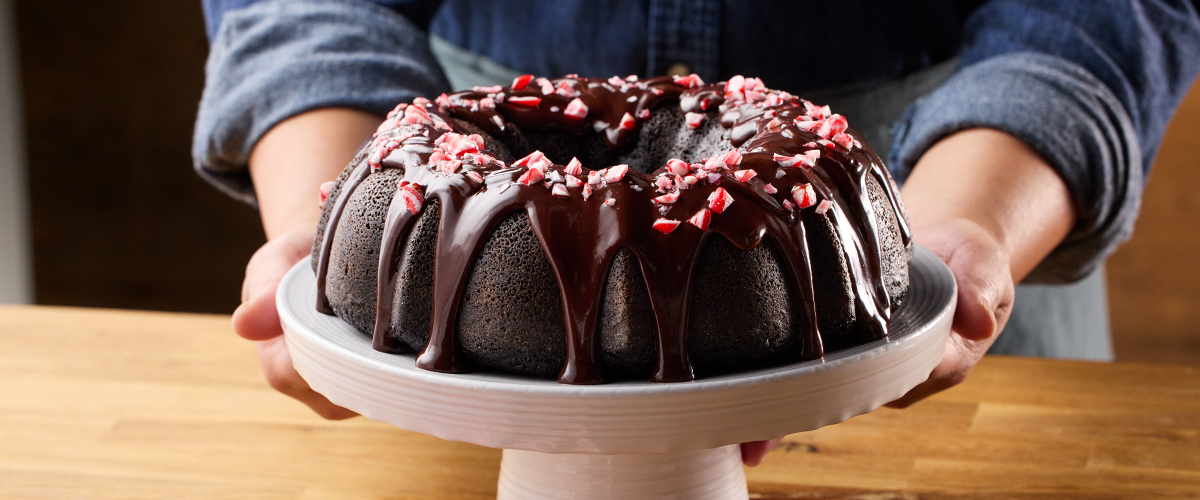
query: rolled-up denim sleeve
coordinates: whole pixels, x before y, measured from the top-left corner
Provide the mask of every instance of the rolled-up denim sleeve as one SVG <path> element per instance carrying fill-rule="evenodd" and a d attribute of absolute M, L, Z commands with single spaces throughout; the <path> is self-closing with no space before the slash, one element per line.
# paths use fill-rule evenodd
<path fill-rule="evenodd" d="M 1167 124 L 1200 69 L 1200 21 L 1188 2 L 1122 1 L 1057 2 L 1048 0 L 998 0 L 981 7 L 967 22 L 961 69 L 936 91 L 913 104 L 897 127 L 890 162 L 894 175 L 902 181 L 926 150 L 939 140 L 965 128 L 985 127 L 1007 132 L 1027 143 L 1048 161 L 1068 186 L 1079 218 L 1067 238 L 1027 276 L 1025 282 L 1050 283 L 1072 282 L 1089 274 L 1131 235 L 1141 203 L 1144 182 Z"/>
<path fill-rule="evenodd" d="M 260 138 L 278 122 L 308 110 L 332 107 L 348 107 L 383 115 L 400 102 L 445 91 L 449 86 L 430 50 L 426 33 L 399 13 L 374 3 L 358 0 L 269 0 L 223 12 L 206 65 L 206 81 L 195 128 L 192 151 L 194 168 L 205 180 L 238 199 L 254 204 L 254 191 L 246 166 L 250 151 Z"/>

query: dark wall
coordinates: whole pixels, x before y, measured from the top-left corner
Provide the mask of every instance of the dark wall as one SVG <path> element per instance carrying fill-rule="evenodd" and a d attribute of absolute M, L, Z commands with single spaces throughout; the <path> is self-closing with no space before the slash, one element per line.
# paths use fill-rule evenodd
<path fill-rule="evenodd" d="M 255 210 L 223 196 L 193 174 L 189 150 L 197 103 L 203 87 L 203 67 L 207 49 L 199 0 L 128 0 L 100 2 L 77 0 L 16 0 L 16 9 L 26 121 L 37 302 L 45 304 L 228 313 L 237 305 L 242 272 L 247 260 L 263 239 Z"/>

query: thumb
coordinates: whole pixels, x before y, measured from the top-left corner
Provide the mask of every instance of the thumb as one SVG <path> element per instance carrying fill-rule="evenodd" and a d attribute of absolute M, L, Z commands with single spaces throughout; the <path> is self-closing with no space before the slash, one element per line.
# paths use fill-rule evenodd
<path fill-rule="evenodd" d="M 242 303 L 235 311 L 232 318 L 233 329 L 243 338 L 259 341 L 277 337 L 283 333 L 275 303 L 275 297 L 278 286 L 283 277 L 295 264 L 309 255 L 313 241 L 315 230 L 310 224 L 295 228 L 266 243 L 256 252 L 247 265 L 242 294 Z"/>

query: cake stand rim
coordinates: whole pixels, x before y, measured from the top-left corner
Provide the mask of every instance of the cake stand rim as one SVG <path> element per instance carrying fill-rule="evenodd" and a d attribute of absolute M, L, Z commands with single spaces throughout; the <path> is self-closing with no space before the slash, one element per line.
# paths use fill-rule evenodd
<path fill-rule="evenodd" d="M 748 386 L 785 379 L 807 376 L 832 369 L 861 357 L 876 356 L 895 349 L 900 349 L 917 338 L 928 333 L 938 322 L 954 312 L 957 285 L 948 267 L 924 247 L 914 244 L 914 254 L 924 253 L 940 266 L 935 272 L 948 276 L 951 288 L 947 294 L 949 301 L 928 321 L 912 331 L 835 352 L 822 358 L 772 367 L 697 379 L 683 382 L 659 383 L 647 381 L 626 381 L 593 385 L 578 385 L 560 384 L 552 380 L 487 372 L 461 373 L 442 373 L 395 365 L 369 357 L 358 357 L 357 361 L 372 365 L 381 371 L 426 383 L 468 390 L 507 391 L 522 394 L 539 393 L 546 396 L 585 397 L 625 397 L 639 395 L 678 394 Z M 291 268 L 280 283 L 277 298 L 277 308 L 282 323 L 293 328 L 301 324 L 306 328 L 289 331 L 285 327 L 285 333 L 305 336 L 328 345 L 341 354 L 357 356 L 319 333 L 308 330 L 313 326 L 304 324 L 292 309 L 290 301 L 285 295 L 286 290 L 297 285 L 296 281 L 304 278 L 304 269 L 310 268 L 309 259 L 303 259 Z M 384 356 L 415 356 L 411 354 L 399 355 L 379 353 Z M 931 262 L 926 258 L 921 262 Z M 914 256 L 912 262 L 919 260 Z"/>

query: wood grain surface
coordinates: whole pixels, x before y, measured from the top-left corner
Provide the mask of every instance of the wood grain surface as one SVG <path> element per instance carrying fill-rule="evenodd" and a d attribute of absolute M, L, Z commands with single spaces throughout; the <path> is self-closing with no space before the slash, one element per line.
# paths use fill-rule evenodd
<path fill-rule="evenodd" d="M 233 335 L 226 316 L 42 307 L 0 307 L 0 498 L 170 499 L 493 499 L 501 452 L 412 433 L 360 418 L 337 422 L 322 421 L 297 403 L 269 389 L 259 374 L 254 345 Z M 903 499 L 1200 498 L 1200 375 L 1195 368 L 1124 363 L 1108 364 L 995 357 L 984 359 L 965 384 L 906 410 L 882 409 L 821 430 L 789 436 L 760 467 L 747 470 L 753 499 Z"/>

